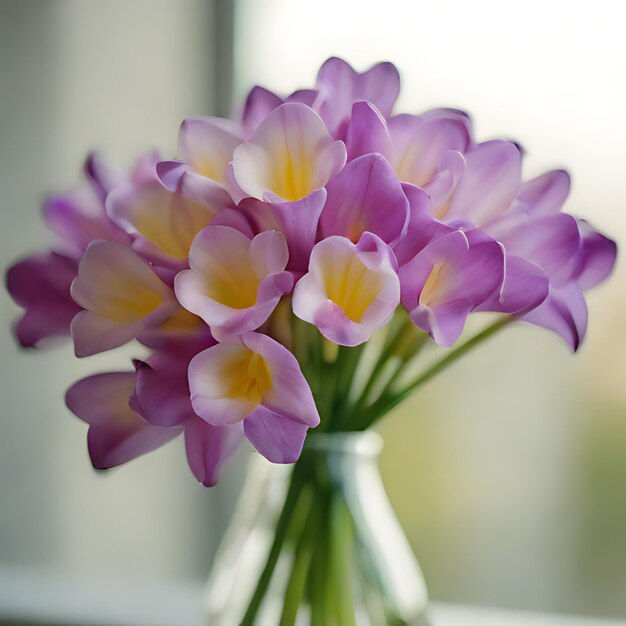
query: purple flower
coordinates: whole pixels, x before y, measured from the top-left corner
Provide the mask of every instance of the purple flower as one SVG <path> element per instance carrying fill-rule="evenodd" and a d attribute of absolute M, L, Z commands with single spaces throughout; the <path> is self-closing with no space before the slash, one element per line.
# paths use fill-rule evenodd
<path fill-rule="evenodd" d="M 392 316 L 400 300 L 400 286 L 396 268 L 396 260 L 390 248 L 376 235 L 366 231 L 356 244 L 344 237 L 331 236 L 318 243 L 312 251 L 308 273 L 297 282 L 293 296 L 293 311 L 296 316 L 316 326 L 327 339 L 341 345 L 354 346 L 367 341 L 375 331 L 387 323 Z"/>
<path fill-rule="evenodd" d="M 99 374 L 78 381 L 66 393 L 66 402 L 70 410 L 89 425 L 88 447 L 92 463 L 97 469 L 106 469 L 120 465 L 157 448 L 183 433 L 189 466 L 197 480 L 207 487 L 215 485 L 227 463 L 243 439 L 241 427 L 212 426 L 195 414 L 191 405 L 187 374 L 190 358 L 198 351 L 195 345 L 191 350 L 178 350 L 154 353 L 146 362 L 136 361 L 136 371 Z"/>
<path fill-rule="evenodd" d="M 452 231 L 431 241 L 412 259 L 400 268 L 399 273 L 402 290 L 402 303 L 414 324 L 428 332 L 437 343 L 447 347 L 452 345 L 461 334 L 468 314 L 500 289 L 504 278 L 504 252 L 497 242 L 478 233 L 474 235 L 458 230 Z"/>
<path fill-rule="evenodd" d="M 136 376 L 135 371 L 98 374 L 80 380 L 69 389 L 66 395 L 66 404 L 72 412 L 89 425 L 87 441 L 90 456 L 93 466 L 98 469 L 106 469 L 120 465 L 157 448 L 179 435 L 182 431 L 181 427 L 164 428 L 151 425 L 129 406 L 129 400 L 134 391 Z"/>
<path fill-rule="evenodd" d="M 295 357 L 283 346 L 267 336 L 256 333 L 247 333 L 240 336 L 236 342 L 219 344 L 205 350 L 193 358 L 189 367 L 189 383 L 191 391 L 191 402 L 195 412 L 212 426 L 236 425 L 243 422 L 243 432 L 255 448 L 269 460 L 276 463 L 293 463 L 299 457 L 307 430 L 319 424 L 319 416 L 308 384 Z"/>
<path fill-rule="evenodd" d="M 237 147 L 233 153 L 232 172 L 240 197 L 251 197 L 270 202 L 284 202 L 295 203 L 307 198 L 316 205 L 322 196 L 317 192 L 324 187 L 330 178 L 344 165 L 346 156 L 345 147 L 342 142 L 333 140 L 320 118 L 310 107 L 299 103 L 286 103 L 273 110 L 259 127 L 250 141 Z"/>
<path fill-rule="evenodd" d="M 187 118 L 181 125 L 179 134 L 178 151 L 179 160 L 163 161 L 157 164 L 157 173 L 161 181 L 170 191 L 179 193 L 193 202 L 203 205 L 215 212 L 230 205 L 232 201 L 226 188 L 227 182 L 227 167 L 233 157 L 234 150 L 242 141 L 239 127 L 228 120 L 213 117 Z"/>
<path fill-rule="evenodd" d="M 211 328 L 212 334 L 218 339 L 255 330 L 266 321 L 283 295 L 291 291 L 294 282 L 291 273 L 284 271 L 288 258 L 288 250 L 283 236 L 276 230 L 266 231 L 251 239 L 237 230 L 223 226 L 209 226 L 200 232 L 194 240 L 189 255 L 190 269 L 179 273 L 175 281 L 175 292 L 180 303 L 187 309 L 202 318 Z"/>
<path fill-rule="evenodd" d="M 318 73 L 315 88 L 299 90 L 284 98 L 262 87 L 256 86 L 248 93 L 243 112 L 243 126 L 251 135 L 269 114 L 283 103 L 300 103 L 308 106 L 318 113 L 333 136 L 341 140 L 345 137 L 347 124 L 350 117 L 353 103 L 361 100 L 371 102 L 385 117 L 390 115 L 399 93 L 400 81 L 398 71 L 393 64 L 386 62 L 376 64 L 364 72 L 358 73 L 345 61 L 336 57 L 331 57 L 323 64 Z"/>
<path fill-rule="evenodd" d="M 522 317 L 522 320 L 553 331 L 564 340 L 574 352 L 579 348 L 586 332 L 588 316 L 586 303 L 583 292 L 604 281 L 611 273 L 616 262 L 617 248 L 615 242 L 595 230 L 586 222 L 572 218 L 564 214 L 558 214 L 539 219 L 516 233 L 517 238 L 532 229 L 535 237 L 539 228 L 546 228 L 546 222 L 558 218 L 569 218 L 568 230 L 570 239 L 579 241 L 574 253 L 568 258 L 569 249 L 565 243 L 559 246 L 550 242 L 538 253 L 534 250 L 538 263 L 543 263 L 550 278 L 550 286 L 548 296 L 542 304 Z M 578 237 L 573 234 L 572 221 L 576 229 Z M 561 240 L 565 239 L 566 234 L 560 233 Z"/>
<path fill-rule="evenodd" d="M 23 347 L 38 347 L 43 340 L 53 337 L 69 336 L 70 324 L 74 316 L 80 311 L 80 307 L 70 298 L 70 286 L 76 275 L 78 264 L 73 258 L 54 252 L 49 252 L 31 256 L 13 265 L 8 271 L 6 277 L 6 287 L 16 303 L 26 310 L 15 326 L 15 335 Z"/>
<path fill-rule="evenodd" d="M 132 246 L 137 252 L 159 264 L 186 266 L 191 243 L 199 231 L 210 224 L 217 212 L 191 201 L 178 194 L 169 191 L 157 180 L 151 180 L 140 184 L 129 183 L 118 186 L 108 195 L 106 203 L 108 215 L 120 226 L 135 238 Z"/>
<path fill-rule="evenodd" d="M 374 233 L 387 243 L 397 240 L 405 233 L 409 219 L 409 203 L 389 163 L 379 154 L 369 154 L 350 162 L 327 185 L 327 198 L 320 219 L 320 228 L 322 239 L 331 235 L 342 235 L 355 242 L 367 231 Z"/>
<path fill-rule="evenodd" d="M 182 310 L 176 301 L 172 290 L 158 277 L 147 263 L 129 248 L 115 242 L 96 241 L 89 245 L 79 265 L 78 274 L 71 287 L 72 298 L 85 310 L 77 314 L 72 322 L 71 329 L 76 355 L 82 357 L 120 346 L 135 338 L 149 342 L 152 335 L 161 333 L 163 326 L 177 316 L 183 329 L 188 323 L 190 331 L 196 329 L 197 319 Z"/>
<path fill-rule="evenodd" d="M 342 138 L 345 134 L 345 128 L 350 116 L 353 103 L 362 100 L 370 102 L 386 117 L 390 115 L 399 94 L 400 86 L 400 78 L 397 68 L 389 62 L 378 63 L 362 73 L 357 72 L 345 61 L 336 57 L 331 57 L 321 67 L 317 77 L 316 86 L 322 97 L 319 107 L 320 115 L 333 135 Z"/>
<path fill-rule="evenodd" d="M 370 153 L 381 153 L 387 158 L 400 181 L 422 187 L 434 181 L 436 175 L 445 170 L 444 157 L 450 152 L 464 152 L 470 143 L 469 124 L 467 117 L 458 111 L 443 109 L 439 109 L 427 112 L 420 116 L 403 114 L 386 119 L 371 102 L 360 101 L 353 105 L 351 118 L 347 128 L 347 137 L 346 141 L 349 160 Z M 438 180 L 439 187 L 442 183 L 441 175 Z"/>
<path fill-rule="evenodd" d="M 151 425 L 163 428 L 182 427 L 184 432 L 186 454 L 191 471 L 199 482 L 208 487 L 216 484 L 226 464 L 243 440 L 243 430 L 239 425 L 229 426 L 211 425 L 196 415 L 191 404 L 188 376 L 188 370 L 190 359 L 206 346 L 206 341 L 204 346 L 200 344 L 192 344 L 185 349 L 176 349 L 157 352 L 150 357 L 147 362 L 136 361 L 136 385 L 130 403 Z"/>

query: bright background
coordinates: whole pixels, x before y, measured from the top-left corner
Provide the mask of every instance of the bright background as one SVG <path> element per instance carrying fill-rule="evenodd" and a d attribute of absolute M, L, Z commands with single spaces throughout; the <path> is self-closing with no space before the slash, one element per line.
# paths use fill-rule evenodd
<path fill-rule="evenodd" d="M 626 320 L 625 269 L 620 262 L 612 280 L 589 295 L 590 327 L 585 344 L 574 358 L 555 337 L 527 326 L 511 329 L 441 376 L 386 420 L 381 430 L 387 442 L 381 465 L 390 497 L 421 563 L 434 599 L 515 608 L 626 617 Z M 398 108 L 414 113 L 440 104 L 469 110 L 479 139 L 503 136 L 520 142 L 527 151 L 525 175 L 532 176 L 548 168 L 566 166 L 575 181 L 567 209 L 586 218 L 626 246 L 626 175 L 622 148 L 626 141 L 625 4 L 618 1 L 573 2 L 417 1 L 239 0 L 236 7 L 233 87 L 238 100 L 254 82 L 282 92 L 313 83 L 316 69 L 327 56 L 340 54 L 360 70 L 383 58 L 398 64 L 404 85 Z M 51 242 L 39 218 L 38 205 L 43 194 L 75 183 L 86 151 L 97 146 L 124 164 L 139 151 L 157 146 L 172 154 L 179 121 L 187 115 L 212 113 L 228 103 L 230 82 L 214 48 L 222 3 L 193 1 L 115 0 L 106 2 L 3 0 L 0 4 L 0 133 L 3 149 L 0 158 L 0 266 Z M 1 391 L 3 402 L 0 442 L 0 565 L 30 567 L 100 579 L 121 575 L 129 579 L 191 580 L 203 577 L 237 491 L 241 470 L 234 468 L 224 482 L 210 492 L 197 486 L 186 469 L 180 441 L 103 477 L 90 471 L 84 444 L 85 428 L 63 407 L 62 390 L 88 372 L 124 365 L 131 352 L 75 361 L 68 346 L 36 355 L 18 351 L 6 329 L 18 311 L 4 294 L 0 300 Z"/>

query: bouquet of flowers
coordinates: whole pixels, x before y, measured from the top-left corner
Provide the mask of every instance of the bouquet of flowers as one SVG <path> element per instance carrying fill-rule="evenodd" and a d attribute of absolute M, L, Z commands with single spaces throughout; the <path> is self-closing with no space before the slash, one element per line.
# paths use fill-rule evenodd
<path fill-rule="evenodd" d="M 53 250 L 25 258 L 8 270 L 6 287 L 25 312 L 14 329 L 20 344 L 37 348 L 53 337 L 71 335 L 76 356 L 84 358 L 136 340 L 148 349 L 128 370 L 92 375 L 74 384 L 66 394 L 67 407 L 88 425 L 87 443 L 94 468 L 116 467 L 183 434 L 188 463 L 198 482 L 214 486 L 231 455 L 245 439 L 268 461 L 286 465 L 298 461 L 307 437 L 366 430 L 421 385 L 499 329 L 520 321 L 556 332 L 575 352 L 583 339 L 588 319 L 584 292 L 606 279 L 615 264 L 616 245 L 585 222 L 561 210 L 570 189 L 570 176 L 558 169 L 523 181 L 521 148 L 506 140 L 475 141 L 467 114 L 443 107 L 417 115 L 392 113 L 401 83 L 395 66 L 383 62 L 360 74 L 336 57 L 322 65 L 314 87 L 283 96 L 257 86 L 249 92 L 241 113 L 234 121 L 212 117 L 188 118 L 180 126 L 177 160 L 164 160 L 158 153 L 143 154 L 129 171 L 112 167 L 96 152 L 87 157 L 84 182 L 67 193 L 46 199 L 43 219 L 59 239 Z M 305 464 L 294 472 L 263 579 L 268 581 L 313 470 Z M 350 623 L 351 608 L 329 599 L 321 623 Z M 489 323 L 476 336 L 462 337 L 467 318 L 482 313 Z M 303 595 L 311 598 L 316 586 L 304 583 L 283 611 L 286 622 Z M 342 524 L 330 505 L 328 533 L 312 532 L 309 547 Z M 245 617 L 251 624 L 267 586 L 261 583 Z M 310 554 L 302 579 L 315 569 Z"/>

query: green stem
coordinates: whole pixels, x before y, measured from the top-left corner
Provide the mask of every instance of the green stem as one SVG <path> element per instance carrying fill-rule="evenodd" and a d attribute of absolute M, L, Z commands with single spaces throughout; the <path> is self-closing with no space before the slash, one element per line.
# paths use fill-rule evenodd
<path fill-rule="evenodd" d="M 247 610 L 240 626 L 253 626 L 258 610 L 268 588 L 286 536 L 292 516 L 301 495 L 303 484 L 300 474 L 306 475 L 306 468 L 299 462 L 294 468 L 283 508 L 277 522 L 274 538 L 268 557 Z"/>
<path fill-rule="evenodd" d="M 336 492 L 331 502 L 329 533 L 330 537 L 329 555 L 330 563 L 328 584 L 327 588 L 336 610 L 336 623 L 342 626 L 356 626 L 355 609 L 353 600 L 352 577 L 352 553 L 353 535 L 352 520 L 341 492 Z"/>
<path fill-rule="evenodd" d="M 285 594 L 285 598 L 279 626 L 294 626 L 301 602 L 315 547 L 319 525 L 319 508 L 314 492 L 309 506 L 307 519 L 296 546 L 294 561 Z"/>
<path fill-rule="evenodd" d="M 369 408 L 366 413 L 363 429 L 370 427 L 381 417 L 396 406 L 415 390 L 427 382 L 442 371 L 454 363 L 468 352 L 501 329 L 513 320 L 513 316 L 508 316 L 495 322 L 482 331 L 459 346 L 434 364 L 398 393 L 390 395 L 385 393 L 373 404 Z"/>
<path fill-rule="evenodd" d="M 328 522 L 328 502 L 327 491 L 322 491 L 318 502 L 321 526 L 313 555 L 309 585 L 309 602 L 311 610 L 311 626 L 328 626 L 326 588 L 328 576 L 328 537 L 329 533 Z"/>
<path fill-rule="evenodd" d="M 407 363 L 410 358 L 420 350 L 428 337 L 425 332 L 420 332 L 416 336 L 412 336 L 417 329 L 407 317 L 404 323 L 398 330 L 392 340 L 386 345 L 371 374 L 363 390 L 359 399 L 355 405 L 352 412 L 358 418 L 364 412 L 367 405 L 368 397 L 378 381 L 386 365 L 390 358 L 397 354 L 403 359 L 401 367 Z"/>

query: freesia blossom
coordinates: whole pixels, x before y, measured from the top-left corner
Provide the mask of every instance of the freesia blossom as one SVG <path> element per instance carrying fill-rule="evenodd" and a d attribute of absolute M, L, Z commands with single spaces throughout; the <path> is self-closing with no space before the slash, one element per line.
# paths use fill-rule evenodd
<path fill-rule="evenodd" d="M 435 190 L 436 185 L 442 186 L 441 175 L 446 167 L 441 165 L 448 152 L 462 153 L 468 148 L 470 141 L 469 123 L 466 116 L 457 111 L 445 109 L 437 109 L 418 116 L 403 114 L 386 119 L 373 103 L 361 100 L 353 105 L 351 118 L 347 128 L 347 136 L 346 141 L 349 160 L 373 152 L 381 153 L 387 158 L 400 181 L 422 187 L 432 182 L 431 188 Z M 439 179 L 434 178 L 440 173 Z"/>
<path fill-rule="evenodd" d="M 365 232 L 356 244 L 344 237 L 331 236 L 318 243 L 312 251 L 309 271 L 296 285 L 293 297 L 293 309 L 296 316 L 315 325 L 326 338 L 338 344 L 353 346 L 364 342 L 390 319 L 399 302 L 400 296 L 400 287 L 393 254 L 388 246 L 376 235 Z"/>
<path fill-rule="evenodd" d="M 331 177 L 341 169 L 345 162 L 346 154 L 343 142 L 334 140 L 319 117 L 312 109 L 301 103 L 287 103 L 273 110 L 259 127 L 250 141 L 239 146 L 234 152 L 231 166 L 234 183 L 233 194 L 238 200 L 247 196 L 264 202 L 266 206 L 258 211 L 262 214 L 256 218 L 267 223 L 268 219 L 277 225 L 283 233 L 288 244 L 290 256 L 290 269 L 303 270 L 315 241 L 319 218 L 326 199 L 325 186 Z M 258 202 L 244 202 L 244 211 L 250 213 L 253 221 Z"/>
<path fill-rule="evenodd" d="M 163 161 L 157 153 L 144 154 L 131 168 L 116 168 L 95 152 L 87 156 L 82 184 L 44 202 L 44 220 L 57 237 L 54 249 L 22 259 L 7 271 L 6 287 L 23 311 L 14 331 L 21 345 L 42 348 L 49 338 L 72 334 L 76 356 L 92 355 L 137 340 L 142 346 L 142 360 L 134 360 L 135 371 L 100 374 L 80 381 L 69 390 L 66 404 L 89 426 L 88 447 L 97 468 L 115 467 L 184 433 L 187 460 L 196 479 L 212 486 L 244 437 L 271 462 L 296 462 L 309 430 L 319 424 L 318 405 L 328 431 L 370 426 L 411 390 L 507 322 L 520 321 L 551 330 L 576 351 L 584 338 L 589 316 L 584 292 L 608 278 L 616 262 L 617 245 L 586 222 L 565 212 L 571 177 L 559 168 L 525 180 L 522 176 L 524 151 L 514 142 L 500 139 L 476 140 L 468 114 L 445 107 L 415 114 L 393 111 L 400 89 L 399 74 L 391 63 L 379 63 L 361 72 L 334 56 L 323 64 L 314 83 L 284 97 L 258 85 L 249 92 L 237 122 L 215 117 L 188 117 L 179 128 L 177 158 Z M 412 350 L 435 344 L 451 348 L 459 341 L 459 349 L 412 380 Z M 497 320 L 465 343 L 467 318 L 486 312 L 498 314 Z M 382 347 L 360 362 L 360 346 L 393 320 L 376 338 Z"/>
<path fill-rule="evenodd" d="M 386 116 L 390 115 L 399 93 L 400 83 L 398 71 L 391 63 L 385 62 L 376 64 L 364 72 L 355 71 L 345 60 L 333 56 L 327 60 L 319 70 L 314 89 L 301 89 L 284 98 L 262 87 L 256 86 L 250 92 L 246 100 L 243 112 L 243 126 L 249 132 L 254 132 L 271 111 L 286 102 L 298 102 L 308 106 L 318 113 L 333 136 L 340 139 L 344 137 L 352 106 L 357 101 L 369 101 Z"/>
<path fill-rule="evenodd" d="M 232 163 L 234 181 L 245 195 L 272 202 L 298 202 L 321 190 L 329 180 L 345 163 L 345 147 L 342 142 L 333 140 L 318 115 L 305 105 L 298 103 L 287 103 L 272 111 L 255 133 L 249 142 L 239 145 L 234 152 Z"/>
<path fill-rule="evenodd" d="M 256 333 L 245 333 L 234 343 L 221 343 L 202 352 L 193 358 L 189 367 L 189 381 L 193 408 L 198 415 L 210 424 L 217 426 L 243 424 L 243 432 L 256 449 L 271 461 L 278 463 L 292 463 L 298 458 L 308 429 L 318 425 L 319 417 L 311 391 L 296 359 L 285 347 L 267 336 Z"/>
<path fill-rule="evenodd" d="M 267 320 L 283 295 L 291 291 L 293 284 L 292 274 L 284 271 L 288 260 L 288 251 L 284 238 L 278 231 L 272 230 L 262 232 L 252 239 L 235 229 L 223 226 L 209 226 L 200 232 L 194 240 L 189 253 L 190 269 L 179 273 L 175 282 L 176 296 L 183 306 L 203 319 L 211 328 L 213 336 L 219 338 L 241 334 L 256 329 Z"/>
<path fill-rule="evenodd" d="M 374 233 L 387 243 L 397 240 L 406 232 L 410 216 L 408 201 L 389 163 L 379 154 L 368 154 L 351 162 L 327 184 L 327 198 L 320 220 L 321 236 L 342 235 L 356 242 L 366 230 Z"/>
<path fill-rule="evenodd" d="M 157 448 L 184 433 L 187 457 L 190 468 L 197 480 L 205 486 L 212 486 L 217 482 L 225 465 L 242 441 L 243 435 L 240 428 L 210 425 L 196 415 L 191 407 L 187 371 L 190 358 L 196 352 L 192 350 L 157 352 L 147 362 L 137 361 L 135 371 L 106 373 L 88 377 L 75 383 L 66 393 L 66 402 L 71 411 L 88 424 L 88 447 L 92 463 L 98 469 L 107 469 L 120 465 Z"/>
<path fill-rule="evenodd" d="M 70 286 L 76 275 L 78 264 L 75 259 L 55 252 L 49 252 L 31 256 L 15 264 L 7 271 L 6 286 L 16 303 L 26 310 L 15 326 L 16 337 L 23 347 L 35 347 L 44 340 L 53 337 L 61 337 L 69 334 L 70 322 L 81 309 L 70 296 Z"/>
<path fill-rule="evenodd" d="M 183 431 L 179 428 L 162 428 L 151 425 L 129 406 L 129 400 L 134 391 L 136 376 L 134 371 L 99 374 L 80 380 L 69 389 L 66 395 L 66 402 L 70 410 L 89 425 L 88 438 L 88 447 L 92 464 L 98 469 L 107 469 L 127 462 L 159 447 L 177 436 Z"/>
<path fill-rule="evenodd" d="M 483 237 L 476 238 L 459 230 L 453 230 L 447 234 L 437 238 L 427 245 L 410 261 L 400 268 L 400 279 L 402 286 L 402 304 L 415 324 L 430 334 L 437 343 L 443 346 L 451 346 L 461 334 L 468 314 L 500 288 L 504 278 L 504 252 L 497 242 Z"/>
<path fill-rule="evenodd" d="M 212 117 L 190 118 L 183 121 L 179 131 L 178 154 L 180 160 L 164 161 L 157 164 L 157 173 L 162 182 L 170 191 L 177 192 L 194 202 L 201 204 L 214 211 L 227 206 L 232 202 L 226 187 L 227 168 L 232 158 L 234 149 L 242 142 L 239 128 L 230 121 Z"/>
<path fill-rule="evenodd" d="M 154 166 L 158 156 L 154 153 L 149 153 L 139 158 L 131 171 L 127 172 L 112 166 L 99 153 L 90 153 L 84 164 L 85 181 L 68 192 L 47 198 L 43 206 L 44 220 L 58 238 L 53 250 L 32 255 L 15 264 L 7 272 L 6 287 L 16 302 L 25 309 L 25 314 L 15 327 L 16 336 L 21 345 L 28 347 L 40 346 L 47 338 L 69 336 L 71 320 L 81 309 L 71 298 L 69 288 L 77 273 L 78 263 L 89 243 L 95 239 L 110 240 L 129 245 L 132 238 L 106 215 L 104 203 L 108 193 L 116 185 L 131 180 L 138 183 L 154 176 Z"/>
<path fill-rule="evenodd" d="M 140 185 L 131 183 L 117 186 L 107 197 L 107 213 L 114 221 L 136 237 L 132 245 L 134 249 L 159 263 L 181 264 L 186 265 L 191 243 L 198 232 L 211 223 L 217 211 L 191 201 L 179 194 L 169 191 L 157 180 L 151 180 Z"/>
<path fill-rule="evenodd" d="M 97 241 L 90 244 L 78 267 L 78 275 L 71 285 L 71 297 L 85 310 L 77 314 L 72 323 L 71 329 L 76 355 L 85 356 L 120 346 L 135 338 L 146 338 L 158 331 L 159 327 L 179 312 L 180 308 L 171 289 L 157 276 L 146 262 L 130 249 L 118 243 Z"/>

